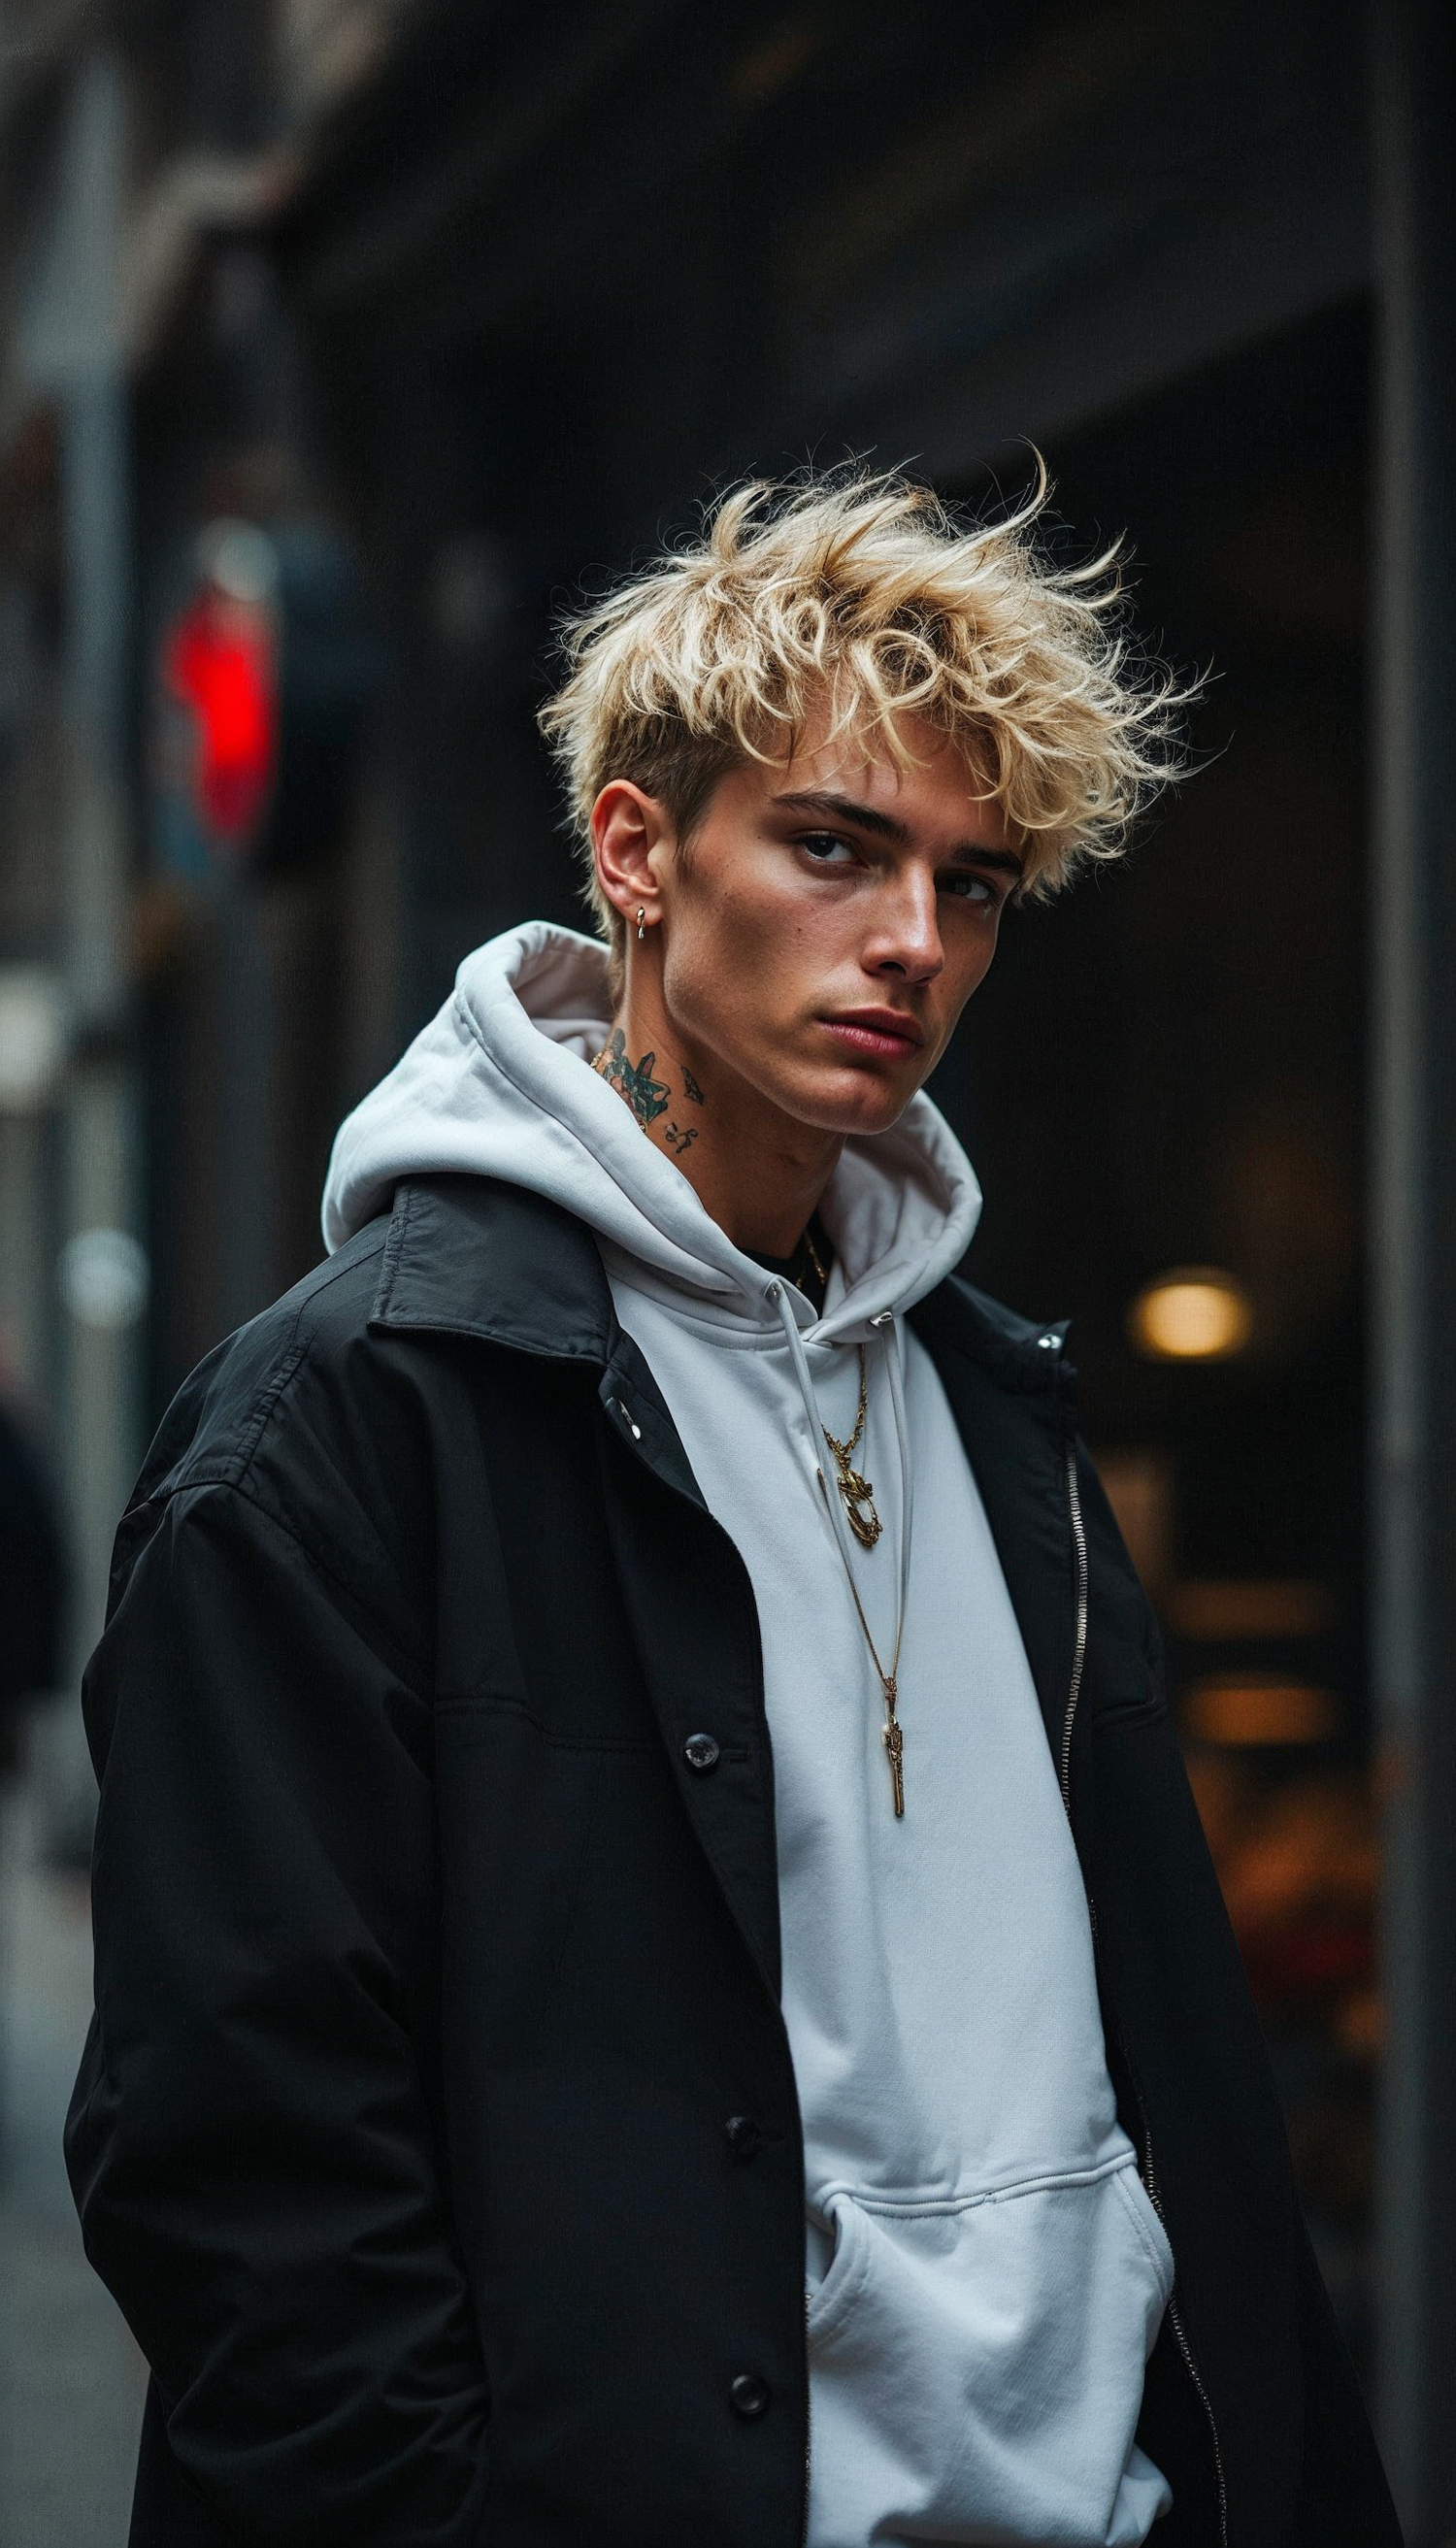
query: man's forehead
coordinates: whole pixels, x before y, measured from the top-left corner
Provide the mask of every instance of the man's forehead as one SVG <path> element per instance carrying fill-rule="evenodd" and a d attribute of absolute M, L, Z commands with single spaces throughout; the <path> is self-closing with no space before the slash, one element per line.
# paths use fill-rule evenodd
<path fill-rule="evenodd" d="M 899 719 L 898 736 L 910 758 L 902 764 L 884 734 L 851 728 L 830 737 L 808 731 L 790 756 L 763 767 L 766 791 L 774 799 L 803 795 L 823 796 L 874 808 L 912 826 L 926 821 L 973 823 L 983 839 L 1001 841 L 1006 829 L 1003 813 L 963 746 L 916 716 Z"/>

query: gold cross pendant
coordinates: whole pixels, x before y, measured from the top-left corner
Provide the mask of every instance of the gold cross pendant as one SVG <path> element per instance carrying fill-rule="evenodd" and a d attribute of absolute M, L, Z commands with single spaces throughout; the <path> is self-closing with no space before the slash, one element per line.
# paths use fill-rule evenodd
<path fill-rule="evenodd" d="M 887 1702 L 890 1711 L 882 1731 L 882 1740 L 888 1757 L 892 1778 L 893 1808 L 896 1819 L 902 1818 L 904 1813 L 904 1796 L 902 1768 L 903 1748 L 903 1732 L 893 1711 L 894 1702 L 892 1696 Z"/>

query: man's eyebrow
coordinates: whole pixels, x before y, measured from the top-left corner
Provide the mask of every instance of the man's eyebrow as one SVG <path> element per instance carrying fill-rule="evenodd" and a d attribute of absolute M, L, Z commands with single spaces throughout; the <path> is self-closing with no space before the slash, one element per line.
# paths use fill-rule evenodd
<path fill-rule="evenodd" d="M 876 837 L 906 846 L 912 837 L 909 826 L 880 809 L 860 803 L 832 791 L 791 791 L 774 797 L 773 804 L 785 810 L 806 812 L 853 825 Z M 1024 861 L 1013 852 L 971 842 L 956 845 L 948 855 L 952 862 L 980 864 L 1019 877 L 1024 873 Z"/>
<path fill-rule="evenodd" d="M 775 796 L 772 801 L 780 808 L 818 814 L 832 820 L 849 823 L 875 836 L 903 845 L 911 841 L 910 829 L 903 822 L 879 809 L 857 802 L 832 791 L 794 791 Z"/>
<path fill-rule="evenodd" d="M 953 862 L 988 866 L 1020 878 L 1025 872 L 1025 861 L 1014 852 L 974 843 L 963 843 L 952 850 L 948 855 Z"/>

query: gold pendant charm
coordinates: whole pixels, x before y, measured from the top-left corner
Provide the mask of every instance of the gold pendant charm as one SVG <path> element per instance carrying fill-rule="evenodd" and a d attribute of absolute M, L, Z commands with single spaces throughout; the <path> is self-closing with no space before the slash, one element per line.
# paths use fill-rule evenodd
<path fill-rule="evenodd" d="M 903 1733 L 896 1717 L 891 1712 L 882 1730 L 882 1740 L 889 1760 L 892 1781 L 893 1810 L 896 1818 L 904 1818 L 904 1795 L 902 1767 L 903 1753 Z M 887 1703 L 893 1708 L 893 1699 Z"/>
<path fill-rule="evenodd" d="M 860 1545 L 867 1550 L 873 1547 L 881 1534 L 882 1524 L 872 1502 L 872 1485 L 845 1463 L 840 1465 L 838 1488 L 853 1532 Z"/>
<path fill-rule="evenodd" d="M 859 1347 L 860 1390 L 855 1429 L 848 1440 L 840 1441 L 824 1427 L 824 1439 L 833 1456 L 837 1472 L 838 1490 L 856 1540 L 866 1551 L 874 1546 L 881 1534 L 882 1524 L 872 1502 L 872 1487 L 851 1464 L 864 1432 L 867 1404 L 867 1370 L 864 1347 Z"/>

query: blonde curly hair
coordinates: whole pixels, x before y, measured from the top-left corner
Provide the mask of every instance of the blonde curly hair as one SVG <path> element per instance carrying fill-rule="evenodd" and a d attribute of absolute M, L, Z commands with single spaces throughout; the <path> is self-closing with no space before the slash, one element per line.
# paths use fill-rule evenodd
<path fill-rule="evenodd" d="M 1043 897 L 1063 884 L 1080 862 L 1117 857 L 1149 796 L 1181 772 L 1177 713 L 1193 690 L 1134 652 L 1123 603 L 1119 543 L 1080 567 L 1054 566 L 1033 535 L 1051 489 L 1039 455 L 1034 490 L 1018 507 L 990 522 L 959 517 L 932 491 L 895 472 L 871 475 L 855 468 L 736 487 L 706 512 L 700 539 L 669 551 L 606 594 L 565 614 L 557 632 L 567 678 L 538 715 L 565 781 L 571 821 L 586 864 L 584 892 L 619 966 L 624 925 L 596 884 L 590 828 L 592 806 L 608 780 L 627 777 L 667 805 L 681 843 L 687 843 L 721 774 L 746 761 L 786 761 L 810 716 L 829 707 L 831 741 L 849 732 L 907 769 L 914 761 L 899 721 L 911 712 L 960 746 L 986 797 L 998 802 L 1026 863 L 1019 893 Z"/>

